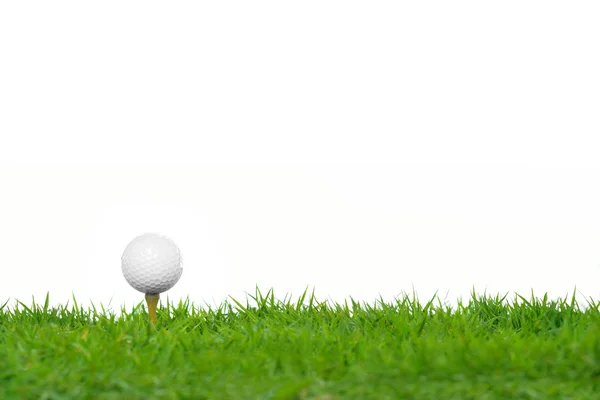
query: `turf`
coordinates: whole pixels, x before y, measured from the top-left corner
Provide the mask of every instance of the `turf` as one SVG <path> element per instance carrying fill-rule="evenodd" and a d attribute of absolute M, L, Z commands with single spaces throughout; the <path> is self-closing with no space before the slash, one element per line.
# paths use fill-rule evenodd
<path fill-rule="evenodd" d="M 306 291 L 300 298 L 277 300 L 271 290 L 263 295 L 257 288 L 255 294 L 242 301 L 231 299 L 218 307 L 196 307 L 188 301 L 161 305 L 156 326 L 150 324 L 143 304 L 116 314 L 103 308 L 83 308 L 75 302 L 59 307 L 48 307 L 48 297 L 43 304 L 6 303 L 0 310 L 0 399 L 315 399 L 600 399 L 600 315 L 596 302 L 588 302 L 588 307 L 580 307 L 573 297 L 555 300 L 517 296 L 509 301 L 505 297 L 475 296 L 455 307 L 444 305 L 437 297 L 423 304 L 410 295 L 389 303 L 379 300 L 371 304 L 349 301 L 342 304 L 318 301 Z"/>

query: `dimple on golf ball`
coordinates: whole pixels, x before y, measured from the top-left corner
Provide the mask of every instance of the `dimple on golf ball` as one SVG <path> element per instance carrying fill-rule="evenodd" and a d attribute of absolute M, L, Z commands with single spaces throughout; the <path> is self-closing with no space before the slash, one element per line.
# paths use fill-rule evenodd
<path fill-rule="evenodd" d="M 135 289 L 146 294 L 158 294 L 166 291 L 173 287 L 181 277 L 182 271 L 182 259 L 179 249 L 173 241 L 164 236 L 152 233 L 147 233 L 133 239 L 126 248 L 121 258 L 122 262 L 122 271 L 125 278 L 130 285 Z"/>

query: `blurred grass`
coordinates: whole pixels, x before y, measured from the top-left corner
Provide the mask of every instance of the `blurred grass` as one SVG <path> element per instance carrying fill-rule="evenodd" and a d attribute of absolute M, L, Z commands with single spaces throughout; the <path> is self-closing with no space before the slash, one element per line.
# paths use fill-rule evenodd
<path fill-rule="evenodd" d="M 381 299 L 370 304 L 352 300 L 339 304 L 319 301 L 306 290 L 297 300 L 277 300 L 272 290 L 264 294 L 258 289 L 243 302 L 232 298 L 218 307 L 197 307 L 187 300 L 162 304 L 159 309 L 157 326 L 151 326 L 143 303 L 117 314 L 101 306 L 84 308 L 73 299 L 72 305 L 50 307 L 48 295 L 43 304 L 16 302 L 12 308 L 6 303 L 0 307 L 0 399 L 306 399 L 323 400 L 346 399 L 600 399 L 600 316 L 597 303 L 590 300 L 587 307 L 581 309 L 574 297 L 555 300 L 517 295 L 510 301 L 503 297 L 472 294 L 469 300 L 451 308 L 435 297 L 424 304 L 407 295 L 388 304 Z"/>

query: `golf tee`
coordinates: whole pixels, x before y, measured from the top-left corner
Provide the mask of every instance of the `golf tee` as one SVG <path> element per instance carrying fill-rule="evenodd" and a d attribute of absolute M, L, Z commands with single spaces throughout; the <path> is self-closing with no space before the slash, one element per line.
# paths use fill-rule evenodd
<path fill-rule="evenodd" d="M 145 297 L 147 304 L 149 316 L 150 320 L 153 325 L 156 324 L 156 315 L 157 307 L 159 299 L 159 294 L 146 294 Z"/>

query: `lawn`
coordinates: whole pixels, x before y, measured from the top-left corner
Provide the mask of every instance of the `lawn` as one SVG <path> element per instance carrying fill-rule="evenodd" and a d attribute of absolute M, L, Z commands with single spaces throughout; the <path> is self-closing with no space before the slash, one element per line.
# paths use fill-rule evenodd
<path fill-rule="evenodd" d="M 116 313 L 101 307 L 85 308 L 74 302 L 58 307 L 48 307 L 48 297 L 43 304 L 6 303 L 0 310 L 0 399 L 307 399 L 319 400 L 352 399 L 600 399 L 600 315 L 597 304 L 591 301 L 584 307 L 579 307 L 574 296 L 551 301 L 547 298 L 473 295 L 456 307 L 445 306 L 437 297 L 425 303 L 406 295 L 392 302 L 357 303 L 351 300 L 343 304 L 320 302 L 307 291 L 297 299 L 277 300 L 272 290 L 264 294 L 258 290 L 243 301 L 230 299 L 219 307 L 198 307 L 187 301 L 159 306 L 157 326 L 150 325 L 144 304 Z"/>

